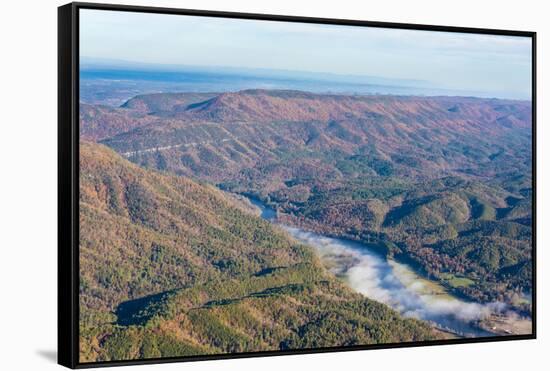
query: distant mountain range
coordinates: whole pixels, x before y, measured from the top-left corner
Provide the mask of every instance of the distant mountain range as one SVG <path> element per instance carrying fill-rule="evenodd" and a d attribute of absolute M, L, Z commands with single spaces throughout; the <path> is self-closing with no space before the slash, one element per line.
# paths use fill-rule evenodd
<path fill-rule="evenodd" d="M 391 174 L 428 178 L 436 176 L 452 175 L 485 177 L 505 174 L 504 170 L 517 171 L 520 164 L 529 165 L 530 153 L 520 153 L 519 148 L 530 145 L 531 106 L 530 102 L 456 97 L 416 97 L 323 95 L 293 91 L 248 90 L 236 93 L 194 93 L 156 94 L 135 97 L 118 108 L 81 105 L 81 138 L 99 140 L 126 155 L 143 162 L 154 158 L 165 164 L 163 169 L 193 176 L 205 176 L 214 181 L 225 173 L 234 175 L 260 160 L 276 160 L 277 156 L 286 155 L 308 151 L 336 151 L 340 156 L 369 155 L 377 162 L 366 172 L 384 172 L 383 165 L 391 165 Z M 519 164 L 511 162 L 516 156 L 525 157 Z"/>
<path fill-rule="evenodd" d="M 379 85 L 424 88 L 435 88 L 434 84 L 424 80 L 397 78 L 391 78 L 375 76 L 362 75 L 340 74 L 324 72 L 300 71 L 279 69 L 251 68 L 220 66 L 201 66 L 147 63 L 99 58 L 81 57 L 80 62 L 80 67 L 83 72 L 90 71 L 109 70 L 122 72 L 127 71 L 169 72 L 186 74 L 187 73 L 199 73 L 215 75 L 229 75 L 247 77 L 260 77 L 285 80 L 289 79 L 298 80 L 327 81 L 345 83 Z"/>
<path fill-rule="evenodd" d="M 83 57 L 80 63 L 80 98 L 82 102 L 96 104 L 100 103 L 117 106 L 135 95 L 163 92 L 231 92 L 249 89 L 288 89 L 332 94 L 363 95 L 377 94 L 431 96 L 464 96 L 508 98 L 516 98 L 514 94 L 505 92 L 487 91 L 459 90 L 440 86 L 427 81 L 411 79 L 358 75 L 351 75 L 305 71 L 297 71 L 216 66 L 187 66 L 151 64 L 89 58 Z"/>

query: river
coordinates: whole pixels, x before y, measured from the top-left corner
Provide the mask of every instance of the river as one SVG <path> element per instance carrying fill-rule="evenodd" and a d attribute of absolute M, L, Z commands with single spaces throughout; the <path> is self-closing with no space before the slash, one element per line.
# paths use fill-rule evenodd
<path fill-rule="evenodd" d="M 462 337 L 481 337 L 512 333 L 507 330 L 494 328 L 495 332 L 480 328 L 477 324 L 481 320 L 485 321 L 496 318 L 510 328 L 517 322 L 515 313 L 508 311 L 504 303 L 494 303 L 484 304 L 464 301 L 452 295 L 438 282 L 422 278 L 411 266 L 388 259 L 367 245 L 345 239 L 330 237 L 278 223 L 276 219 L 276 212 L 258 200 L 249 199 L 252 204 L 261 210 L 261 217 L 274 223 L 286 230 L 295 239 L 314 248 L 325 265 L 333 273 L 347 283 L 349 287 L 369 298 L 388 305 L 405 316 L 428 321 L 435 327 Z"/>

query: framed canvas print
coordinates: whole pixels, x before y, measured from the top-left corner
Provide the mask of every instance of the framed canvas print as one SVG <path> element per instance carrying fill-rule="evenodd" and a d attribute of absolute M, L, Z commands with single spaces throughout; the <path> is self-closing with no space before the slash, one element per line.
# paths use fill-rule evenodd
<path fill-rule="evenodd" d="M 535 283 L 535 32 L 513 31 L 79 3 L 59 7 L 59 363 L 72 368 L 350 350 L 525 339 L 535 339 L 536 298 Z"/>

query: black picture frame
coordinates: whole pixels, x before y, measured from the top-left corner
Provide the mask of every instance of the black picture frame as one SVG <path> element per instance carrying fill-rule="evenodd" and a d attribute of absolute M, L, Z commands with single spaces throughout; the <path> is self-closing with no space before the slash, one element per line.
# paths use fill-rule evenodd
<path fill-rule="evenodd" d="M 227 359 L 251 357 L 377 349 L 519 340 L 536 339 L 537 318 L 536 271 L 536 119 L 537 108 L 536 59 L 536 32 L 413 24 L 322 18 L 182 9 L 75 2 L 58 8 L 58 363 L 69 368 L 86 368 L 95 367 Z M 532 295 L 532 333 L 524 335 L 494 336 L 476 338 L 368 345 L 310 349 L 302 349 L 165 358 L 138 360 L 128 360 L 88 363 L 79 363 L 79 208 L 78 204 L 79 194 L 79 15 L 80 9 L 185 15 L 242 19 L 372 27 L 399 29 L 530 37 L 532 42 L 532 167 L 533 174 L 532 213 L 533 220 L 532 253 L 533 290 Z"/>

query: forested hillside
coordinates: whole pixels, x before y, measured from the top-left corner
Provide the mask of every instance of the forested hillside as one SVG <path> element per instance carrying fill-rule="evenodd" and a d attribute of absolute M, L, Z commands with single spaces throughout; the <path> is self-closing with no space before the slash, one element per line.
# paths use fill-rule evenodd
<path fill-rule="evenodd" d="M 440 337 L 426 323 L 402 317 L 393 310 L 353 292 L 325 270 L 309 246 L 299 245 L 285 233 L 252 213 L 246 203 L 209 185 L 139 167 L 101 144 L 80 142 L 80 361 L 84 362 L 301 348 L 427 340 Z"/>

